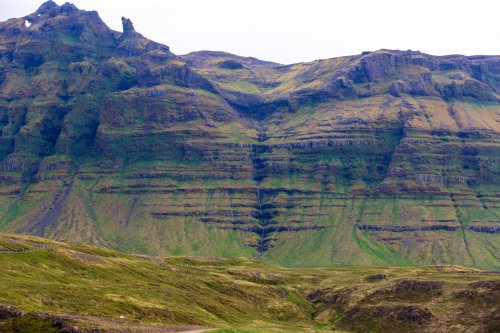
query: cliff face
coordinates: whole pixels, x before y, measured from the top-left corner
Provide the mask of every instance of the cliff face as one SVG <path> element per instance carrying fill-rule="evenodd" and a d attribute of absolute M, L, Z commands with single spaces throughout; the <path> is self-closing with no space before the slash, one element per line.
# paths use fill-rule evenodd
<path fill-rule="evenodd" d="M 124 33 L 112 31 L 103 23 L 96 12 L 85 12 L 69 4 L 60 6 L 48 1 L 34 14 L 0 23 L 0 230 L 35 234 L 63 240 L 88 242 L 134 252 L 234 256 L 257 256 L 289 266 L 457 263 L 487 268 L 499 268 L 500 212 L 499 184 L 500 126 L 500 56 L 454 56 L 436 57 L 418 52 L 385 50 L 286 66 L 220 52 L 197 52 L 182 56 L 172 54 L 168 47 L 149 40 L 134 30 L 131 20 L 123 19 Z"/>

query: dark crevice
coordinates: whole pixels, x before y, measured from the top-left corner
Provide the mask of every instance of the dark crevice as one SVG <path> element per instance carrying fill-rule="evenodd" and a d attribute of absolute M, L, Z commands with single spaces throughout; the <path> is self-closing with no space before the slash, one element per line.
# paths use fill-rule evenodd
<path fill-rule="evenodd" d="M 70 112 L 68 107 L 53 106 L 49 108 L 48 112 L 45 117 L 42 121 L 40 125 L 40 135 L 42 139 L 45 143 L 45 148 L 40 153 L 40 157 L 49 156 L 55 153 L 56 144 L 62 130 L 63 123 L 64 117 Z"/>
<path fill-rule="evenodd" d="M 269 232 L 266 232 L 266 226 L 268 223 L 269 218 L 264 215 L 263 204 L 263 194 L 261 188 L 262 181 L 266 178 L 265 169 L 265 162 L 262 157 L 262 154 L 266 152 L 270 148 L 262 144 L 266 140 L 266 135 L 261 126 L 259 137 L 259 144 L 253 147 L 253 157 L 254 173 L 253 178 L 256 182 L 256 197 L 257 201 L 256 212 L 254 216 L 258 219 L 259 229 L 252 231 L 257 233 L 259 237 L 257 248 L 260 256 L 266 251 L 268 250 L 268 241 L 265 240 Z"/>

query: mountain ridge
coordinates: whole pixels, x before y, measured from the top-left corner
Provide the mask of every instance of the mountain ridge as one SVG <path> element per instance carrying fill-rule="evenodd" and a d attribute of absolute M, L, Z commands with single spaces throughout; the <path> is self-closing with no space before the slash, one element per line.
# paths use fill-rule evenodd
<path fill-rule="evenodd" d="M 83 11 L 68 3 L 60 6 L 49 0 L 34 14 L 0 23 L 0 210 L 0 231 L 23 232 L 62 240 L 83 241 L 122 250 L 152 254 L 208 254 L 216 256 L 255 256 L 283 265 L 302 266 L 454 263 L 499 270 L 498 248 L 500 203 L 498 195 L 500 138 L 500 56 L 433 56 L 414 51 L 381 50 L 357 55 L 286 65 L 214 51 L 201 51 L 177 57 L 167 46 L 151 41 L 135 31 L 131 21 L 123 17 L 124 33 L 110 30 L 95 12 Z"/>

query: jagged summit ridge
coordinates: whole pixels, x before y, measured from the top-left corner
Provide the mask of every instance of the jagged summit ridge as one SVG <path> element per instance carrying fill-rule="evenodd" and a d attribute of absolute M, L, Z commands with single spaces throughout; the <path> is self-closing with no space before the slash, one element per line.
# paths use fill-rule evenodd
<path fill-rule="evenodd" d="M 78 12 L 79 10 L 74 4 L 67 2 L 60 6 L 56 3 L 53 1 L 49 0 L 42 4 L 35 13 L 35 14 L 40 15 L 47 15 L 51 17 L 58 16 L 56 15 L 63 14 L 70 15 Z"/>
<path fill-rule="evenodd" d="M 87 11 L 78 9 L 74 4 L 67 2 L 60 6 L 53 1 L 47 1 L 41 5 L 37 11 L 24 18 L 30 23 L 29 30 L 33 33 L 38 32 L 40 26 L 45 31 L 50 30 L 55 31 L 65 28 L 60 24 L 65 21 L 74 32 L 83 29 L 92 29 L 95 35 L 93 40 L 98 40 L 113 35 L 117 48 L 121 42 L 126 40 L 130 41 L 134 40 L 133 45 L 127 45 L 128 52 L 141 52 L 145 50 L 158 49 L 162 49 L 169 52 L 168 46 L 148 40 L 139 33 L 135 31 L 132 20 L 122 17 L 123 33 L 113 32 L 101 19 L 96 11 Z M 61 15 L 62 22 L 53 19 Z M 36 25 L 31 27 L 32 22 Z M 103 33 L 107 35 L 103 37 Z"/>

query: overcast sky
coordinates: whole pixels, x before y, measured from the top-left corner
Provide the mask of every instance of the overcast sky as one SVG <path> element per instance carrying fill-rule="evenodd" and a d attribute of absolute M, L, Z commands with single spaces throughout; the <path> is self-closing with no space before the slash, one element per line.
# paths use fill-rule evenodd
<path fill-rule="evenodd" d="M 168 45 L 175 54 L 183 54 L 199 50 L 219 50 L 284 63 L 291 63 L 360 53 L 364 51 L 384 48 L 405 50 L 410 49 L 437 55 L 452 54 L 500 54 L 500 0 L 342 0 L 165 0 L 73 0 L 80 9 L 97 10 L 102 18 L 112 29 L 121 31 L 121 17 L 126 16 L 132 20 L 137 31 L 151 39 Z M 35 11 L 44 1 L 40 0 L 0 0 L 0 20 L 23 16 Z M 65 2 L 57 0 L 58 5 Z"/>

